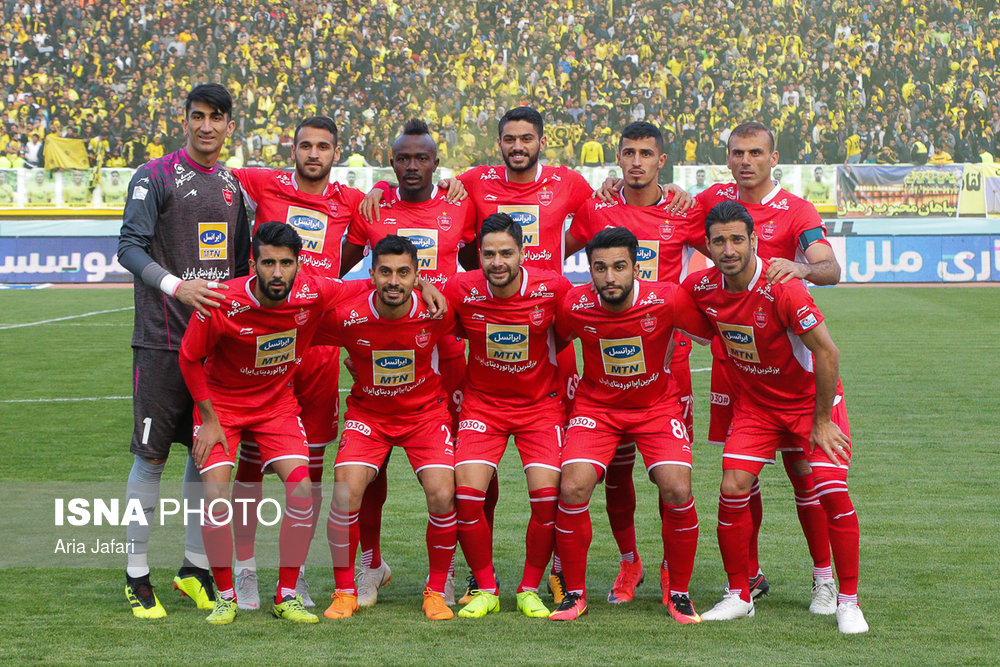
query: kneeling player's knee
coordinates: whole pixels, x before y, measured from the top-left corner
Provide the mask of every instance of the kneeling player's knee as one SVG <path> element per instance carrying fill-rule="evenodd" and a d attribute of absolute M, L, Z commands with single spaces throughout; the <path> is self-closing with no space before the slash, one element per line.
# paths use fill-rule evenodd
<path fill-rule="evenodd" d="M 157 466 L 164 465 L 167 460 L 166 458 L 154 459 L 144 457 L 140 457 L 149 465 Z"/>

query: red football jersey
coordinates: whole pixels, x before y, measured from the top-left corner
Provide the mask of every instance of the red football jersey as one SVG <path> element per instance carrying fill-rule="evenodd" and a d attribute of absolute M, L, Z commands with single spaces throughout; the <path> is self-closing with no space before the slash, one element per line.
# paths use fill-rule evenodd
<path fill-rule="evenodd" d="M 714 327 L 728 359 L 730 372 L 738 375 L 738 382 L 733 376 L 734 384 L 740 387 L 738 400 L 748 400 L 767 409 L 783 412 L 813 412 L 816 392 L 812 354 L 798 337 L 824 320 L 802 281 L 795 279 L 783 284 L 768 285 L 766 278 L 767 262 L 757 257 L 757 270 L 746 291 L 733 293 L 724 289 L 722 276 L 717 267 L 697 272 L 684 281 L 683 287 Z M 838 395 L 842 391 L 838 380 Z"/>
<path fill-rule="evenodd" d="M 777 257 L 800 262 L 805 261 L 804 251 L 814 242 L 826 243 L 827 230 L 814 205 L 810 202 L 784 190 L 778 185 L 758 204 L 751 204 L 738 199 L 738 189 L 736 183 L 714 185 L 695 196 L 702 210 L 700 220 L 702 227 L 702 236 L 704 241 L 704 216 L 714 206 L 723 201 L 738 201 L 745 206 L 754 221 L 754 230 L 758 238 L 757 255 L 766 259 Z"/>
<path fill-rule="evenodd" d="M 506 166 L 477 166 L 458 176 L 476 207 L 479 222 L 495 212 L 508 213 L 521 224 L 523 232 L 525 259 L 524 265 L 562 273 L 564 253 L 564 225 L 567 217 L 574 214 L 593 193 L 593 189 L 581 174 L 565 166 L 540 166 L 535 180 L 528 183 L 515 183 L 508 180 Z"/>
<path fill-rule="evenodd" d="M 553 329 L 557 307 L 572 285 L 560 273 L 532 268 L 522 268 L 521 292 L 509 298 L 499 298 L 493 295 L 487 280 L 481 271 L 461 273 L 449 280 L 444 291 L 457 318 L 460 334 L 469 339 L 470 349 L 466 376 L 465 393 L 474 392 L 491 405 L 511 409 L 535 404 L 548 396 L 560 394 L 560 383 L 557 377 L 556 348 Z"/>
<path fill-rule="evenodd" d="M 599 409 L 612 410 L 616 408 L 650 408 L 676 392 L 676 387 L 665 367 L 665 357 L 675 328 L 682 329 L 696 336 L 710 335 L 700 317 L 690 317 L 694 307 L 689 298 L 676 284 L 663 282 L 649 283 L 635 281 L 631 306 L 624 312 L 616 313 L 606 310 L 590 284 L 573 287 L 563 300 L 558 311 L 556 329 L 557 335 L 564 340 L 579 336 L 584 358 L 584 372 L 576 393 L 577 406 L 588 405 Z"/>
<path fill-rule="evenodd" d="M 608 203 L 591 197 L 576 214 L 570 226 L 570 233 L 579 241 L 584 244 L 590 241 L 596 233 L 607 227 L 625 227 L 635 234 L 639 242 L 637 257 L 640 280 L 680 283 L 687 274 L 688 262 L 695 247 L 705 242 L 704 225 L 704 215 L 698 204 L 683 213 L 671 213 L 666 210 L 666 205 L 673 199 L 663 199 L 654 206 L 633 206 L 626 203 L 620 194 L 616 201 Z"/>
<path fill-rule="evenodd" d="M 301 257 L 304 274 L 338 278 L 340 270 L 341 241 L 350 222 L 360 218 L 358 208 L 364 195 L 360 190 L 337 183 L 330 183 L 322 195 L 309 195 L 297 190 L 294 173 L 279 170 L 259 168 L 233 169 L 246 196 L 248 207 L 256 211 L 254 229 L 265 222 L 274 221 L 284 222 L 296 228 L 303 240 Z"/>
<path fill-rule="evenodd" d="M 409 238 L 416 246 L 418 253 L 418 266 L 422 277 L 440 289 L 449 278 L 457 273 L 457 255 L 459 249 L 476 238 L 476 206 L 468 199 L 453 203 L 446 200 L 445 192 L 435 189 L 434 195 L 426 202 L 416 203 L 405 202 L 398 198 L 398 190 L 394 188 L 386 193 L 380 205 L 380 222 L 369 223 L 360 216 L 350 224 L 347 234 L 347 241 L 370 248 L 387 235 L 394 234 Z"/>
<path fill-rule="evenodd" d="M 347 399 L 348 409 L 354 404 L 365 410 L 396 418 L 401 414 L 421 413 L 435 402 L 443 403 L 446 399 L 438 377 L 436 342 L 455 328 L 454 313 L 449 309 L 442 319 L 432 319 L 418 291 L 412 294 L 412 308 L 405 317 L 390 320 L 381 318 L 375 307 L 375 291 L 369 291 L 342 303 L 326 316 L 316 340 L 317 344 L 344 346 L 355 365 L 359 380 L 355 382 Z"/>
<path fill-rule="evenodd" d="M 274 308 L 262 307 L 252 293 L 256 275 L 226 282 L 229 287 L 219 309 L 207 318 L 195 311 L 184 336 L 180 350 L 181 360 L 199 364 L 204 359 L 203 376 L 187 383 L 195 401 L 210 398 L 217 409 L 241 415 L 261 415 L 297 413 L 298 407 L 291 388 L 291 378 L 327 312 L 332 311 L 337 303 L 369 291 L 370 281 L 342 281 L 300 275 L 296 280 L 292 292 L 283 304 Z"/>

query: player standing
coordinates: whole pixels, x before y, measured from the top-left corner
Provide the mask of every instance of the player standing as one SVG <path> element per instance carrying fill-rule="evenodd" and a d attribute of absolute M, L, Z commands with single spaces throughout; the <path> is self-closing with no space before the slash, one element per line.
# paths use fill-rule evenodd
<path fill-rule="evenodd" d="M 126 488 L 126 501 L 138 499 L 144 511 L 146 523 L 130 522 L 125 531 L 129 549 L 125 593 L 136 618 L 159 618 L 167 615 L 149 581 L 148 546 L 152 516 L 160 494 L 160 481 L 172 441 L 190 446 L 193 403 L 178 366 L 178 349 L 194 308 L 207 317 L 223 297 L 219 281 L 246 274 L 250 252 L 250 237 L 246 212 L 238 185 L 230 172 L 217 162 L 223 145 L 235 128 L 230 94 L 219 84 L 201 84 L 190 91 L 186 99 L 183 123 L 186 147 L 140 166 L 129 185 L 118 249 L 119 262 L 137 278 L 134 285 L 135 315 L 132 341 L 134 374 L 133 389 L 134 428 L 130 448 L 135 457 Z M 174 580 L 174 586 L 204 610 L 214 607 L 214 589 L 198 525 L 187 525 L 184 563 Z M 201 497 L 198 470 L 189 456 L 185 472 L 183 495 L 188 504 L 196 504 Z"/>
<path fill-rule="evenodd" d="M 444 588 L 454 553 L 457 527 L 454 481 L 454 455 L 447 404 L 438 376 L 436 342 L 454 328 L 454 316 L 449 310 L 442 319 L 433 319 L 425 306 L 412 294 L 418 276 L 418 251 L 410 240 L 390 234 L 372 248 L 372 277 L 376 290 L 340 305 L 324 323 L 323 342 L 345 346 L 358 373 L 347 402 L 347 412 L 335 467 L 335 491 L 328 522 L 328 537 L 333 558 L 336 590 L 325 617 L 339 619 L 351 617 L 358 609 L 354 564 L 359 538 L 358 515 L 364 492 L 393 446 L 403 447 L 424 490 L 429 514 L 426 536 L 429 560 L 429 576 L 424 593 L 423 611 L 430 620 L 445 620 L 455 616 L 445 603 Z"/>
<path fill-rule="evenodd" d="M 584 356 L 584 374 L 579 386 L 562 454 L 562 473 L 556 522 L 556 537 L 567 588 L 566 597 L 549 618 L 553 620 L 573 620 L 586 613 L 586 566 L 592 531 L 588 502 L 597 483 L 601 480 L 621 441 L 635 441 L 645 461 L 648 474 L 659 490 L 662 522 L 662 537 L 670 571 L 669 612 L 678 623 L 696 623 L 701 620 L 691 604 L 688 589 L 698 540 L 698 521 L 691 489 L 692 455 L 690 441 L 677 398 L 677 388 L 665 368 L 676 327 L 690 328 L 689 319 L 700 327 L 694 334 L 711 333 L 698 318 L 689 317 L 694 306 L 675 283 L 638 282 L 637 239 L 631 231 L 618 227 L 599 231 L 586 246 L 593 284 L 572 288 L 560 306 L 556 328 L 559 338 L 580 337 Z"/>
<path fill-rule="evenodd" d="M 341 240 L 349 224 L 354 220 L 363 195 L 359 190 L 328 180 L 332 165 L 340 158 L 336 124 L 328 116 L 306 118 L 297 127 L 293 138 L 295 169 L 292 173 L 283 170 L 259 168 L 234 169 L 233 173 L 239 181 L 251 209 L 256 211 L 255 226 L 271 221 L 281 221 L 295 228 L 303 240 L 301 259 L 303 277 L 338 278 L 341 274 Z M 339 418 L 339 347 L 317 345 L 305 350 L 301 364 L 295 371 L 293 383 L 309 445 L 309 464 L 314 514 L 318 516 L 322 507 L 322 483 L 325 448 L 336 440 Z M 238 598 L 240 609 L 257 609 L 260 605 L 254 547 L 256 528 L 256 504 L 261 498 L 261 460 L 254 443 L 243 443 L 233 489 L 234 499 L 246 503 L 248 524 L 236 523 L 236 564 Z M 298 593 L 307 607 L 314 607 L 303 571 L 298 581 Z"/>
<path fill-rule="evenodd" d="M 767 276 L 772 264 L 759 258 L 754 219 L 739 202 L 722 202 L 709 211 L 705 225 L 709 251 L 716 267 L 690 276 L 682 285 L 714 327 L 718 339 L 724 343 L 733 379 L 741 388 L 723 453 L 723 475 L 719 505 L 718 539 L 729 583 L 723 600 L 703 615 L 703 620 L 728 620 L 755 615 L 747 564 L 751 533 L 750 494 L 758 474 L 780 448 L 797 447 L 815 477 L 818 500 L 824 512 L 839 582 L 836 616 L 841 633 L 863 633 L 869 629 L 857 600 L 859 561 L 859 522 L 846 485 L 852 450 L 842 386 L 839 377 L 839 355 L 820 313 L 800 279 L 772 283 Z"/>
<path fill-rule="evenodd" d="M 562 438 L 565 411 L 556 371 L 556 344 L 552 330 L 558 304 L 572 285 L 559 272 L 524 267 L 523 231 L 509 214 L 499 213 L 488 216 L 479 230 L 481 271 L 461 273 L 450 279 L 445 291 L 463 333 L 470 340 L 470 355 L 456 445 L 456 489 L 459 540 L 478 587 L 460 616 L 479 617 L 500 610 L 493 565 L 492 540 L 484 510 L 486 491 L 511 436 L 515 439 L 527 480 L 530 510 L 523 575 L 516 592 L 517 608 L 528 617 L 548 617 L 549 611 L 538 596 L 538 588 L 552 553 Z"/>

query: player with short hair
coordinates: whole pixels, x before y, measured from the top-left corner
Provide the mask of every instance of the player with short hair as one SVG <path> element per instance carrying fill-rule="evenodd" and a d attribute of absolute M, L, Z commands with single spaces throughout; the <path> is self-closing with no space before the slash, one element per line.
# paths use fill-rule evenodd
<path fill-rule="evenodd" d="M 703 226 L 695 222 L 704 214 L 698 207 L 675 213 L 670 208 L 674 195 L 664 196 L 657 182 L 657 174 L 666 161 L 661 131 L 651 123 L 639 121 L 628 124 L 622 131 L 618 151 L 618 160 L 624 176 L 623 187 L 615 199 L 609 203 L 595 197 L 588 200 L 575 216 L 567 233 L 565 243 L 568 254 L 575 253 L 601 230 L 622 225 L 638 237 L 637 267 L 639 280 L 679 283 L 687 274 L 688 262 L 694 248 L 704 244 Z M 609 521 L 620 552 L 619 573 L 608 595 L 608 601 L 617 604 L 632 600 L 637 586 L 644 580 L 644 568 L 637 550 L 634 517 L 636 498 L 632 477 L 636 445 L 629 441 L 621 443 L 606 472 L 605 485 Z M 690 340 L 675 331 L 675 345 L 669 368 L 677 385 L 689 437 L 693 439 L 693 396 L 689 363 Z M 663 604 L 668 605 L 671 598 L 666 552 L 659 567 Z"/>
<path fill-rule="evenodd" d="M 700 622 L 689 597 L 688 585 L 692 573 L 698 535 L 698 521 L 691 489 L 692 454 L 690 440 L 677 399 L 677 386 L 665 369 L 676 328 L 691 329 L 691 322 L 701 327 L 691 333 L 711 335 L 701 318 L 689 317 L 694 306 L 675 283 L 638 281 L 637 236 L 623 227 L 601 229 L 586 246 L 593 284 L 572 288 L 561 304 L 556 323 L 557 335 L 564 340 L 579 336 L 584 356 L 584 368 L 562 454 L 560 490 L 556 522 L 556 538 L 567 586 L 567 595 L 549 618 L 553 620 L 573 620 L 587 612 L 586 579 L 587 552 L 592 538 L 588 501 L 622 440 L 634 440 L 643 456 L 649 476 L 659 489 L 662 523 L 662 537 L 670 571 L 670 614 L 679 623 Z"/>
<path fill-rule="evenodd" d="M 256 212 L 256 226 L 268 221 L 281 221 L 295 228 L 303 239 L 301 260 L 303 277 L 337 278 L 341 276 L 341 240 L 349 224 L 357 220 L 357 207 L 364 195 L 358 190 L 329 180 L 331 168 L 339 159 L 338 131 L 335 122 L 327 116 L 313 116 L 300 121 L 293 136 L 295 170 L 290 173 L 281 169 L 253 168 L 234 169 L 233 173 L 239 181 L 249 207 Z M 309 445 L 309 468 L 312 485 L 313 512 L 318 516 L 322 508 L 323 465 L 326 447 L 336 440 L 339 418 L 339 347 L 315 345 L 305 351 L 301 365 L 295 371 L 293 383 Z M 260 605 L 254 547 L 254 538 L 257 526 L 255 508 L 261 497 L 262 474 L 259 454 L 254 443 L 243 443 L 233 486 L 234 499 L 246 504 L 248 522 L 237 522 L 235 528 L 238 601 L 241 609 L 256 609 Z M 314 607 L 303 570 L 298 580 L 298 593 L 307 607 Z"/>
<path fill-rule="evenodd" d="M 839 352 L 828 332 L 822 316 L 801 280 L 770 282 L 767 276 L 771 264 L 757 255 L 756 221 L 738 201 L 720 202 L 708 212 L 705 223 L 706 239 L 715 267 L 693 274 L 682 285 L 712 326 L 731 363 L 729 370 L 741 388 L 723 453 L 723 474 L 719 504 L 718 538 L 729 585 L 722 601 L 702 616 L 704 620 L 730 620 L 755 615 L 747 566 L 752 523 L 749 506 L 751 490 L 764 464 L 772 462 L 780 446 L 797 446 L 816 480 L 816 499 L 823 509 L 839 581 L 836 617 L 841 633 L 864 633 L 869 629 L 857 600 L 859 560 L 859 522 L 847 489 L 847 475 L 853 451 L 839 371 Z"/>
<path fill-rule="evenodd" d="M 526 536 L 526 553 L 522 579 L 516 593 L 517 609 L 529 617 L 546 617 L 550 614 L 536 592 L 552 554 L 565 408 L 557 377 L 556 344 L 552 332 L 557 305 L 572 285 L 561 274 L 543 269 L 523 267 L 523 232 L 519 223 L 506 213 L 488 215 L 478 232 L 481 271 L 460 273 L 451 278 L 444 289 L 464 336 L 470 340 L 470 355 L 456 445 L 456 489 L 459 540 L 478 587 L 460 616 L 479 617 L 500 610 L 493 564 L 492 540 L 484 509 L 487 488 L 495 473 L 510 437 L 514 437 L 526 477 L 531 511 Z"/>
<path fill-rule="evenodd" d="M 380 205 L 381 219 L 370 223 L 359 216 L 351 224 L 343 244 L 342 274 L 361 260 L 365 252 L 389 234 L 396 234 L 410 239 L 417 248 L 421 278 L 441 288 L 457 271 L 459 258 L 469 268 L 475 268 L 475 261 L 461 255 L 464 247 L 474 250 L 475 227 L 476 223 L 474 206 L 470 200 L 452 201 L 434 184 L 432 177 L 439 164 L 436 144 L 426 123 L 414 118 L 404 124 L 402 132 L 393 142 L 391 163 L 399 185 L 389 190 L 385 199 Z M 391 568 L 381 557 L 380 544 L 381 511 L 387 494 L 386 459 L 376 478 L 366 489 L 359 516 L 361 557 L 357 583 L 359 606 L 370 606 L 376 603 L 378 590 L 391 580 Z M 441 381 L 449 402 L 453 431 L 457 431 L 461 394 L 461 384 L 466 371 L 465 344 L 462 339 L 449 335 L 441 338 L 438 344 Z"/>
<path fill-rule="evenodd" d="M 409 239 L 390 234 L 373 246 L 371 275 L 376 290 L 342 304 L 327 318 L 320 342 L 342 345 L 348 352 L 358 375 L 348 398 L 344 429 L 334 469 L 335 489 L 327 527 L 333 560 L 336 590 L 325 617 L 339 619 L 350 617 L 359 609 L 354 574 L 354 564 L 359 538 L 358 513 L 366 486 L 373 480 L 392 446 L 403 447 L 423 488 L 429 513 L 426 537 L 429 560 L 429 575 L 424 594 L 423 612 L 431 620 L 451 619 L 454 615 L 445 603 L 444 589 L 455 548 L 457 525 L 454 482 L 454 454 L 447 403 L 438 375 L 436 342 L 454 329 L 454 315 L 448 310 L 441 319 L 433 319 L 425 306 L 412 293 L 419 272 L 417 249 Z"/>
<path fill-rule="evenodd" d="M 246 274 L 250 252 L 250 236 L 245 206 L 233 175 L 217 161 L 224 142 L 234 129 L 232 97 L 218 84 L 202 84 L 192 89 L 187 96 L 182 124 L 186 137 L 186 147 L 145 164 L 136 171 L 129 185 L 118 249 L 119 262 L 135 276 L 135 322 L 132 340 L 134 373 L 133 392 L 134 427 L 130 449 L 135 457 L 126 488 L 126 500 L 139 499 L 145 513 L 146 523 L 130 522 L 125 531 L 129 548 L 125 595 L 138 618 L 159 618 L 167 615 L 149 583 L 148 546 L 152 516 L 160 494 L 160 480 L 172 441 L 191 446 L 193 403 L 178 366 L 178 350 L 193 309 L 208 317 L 218 308 L 227 288 L 218 282 Z M 214 590 L 198 525 L 187 525 L 184 563 L 174 580 L 174 586 L 204 609 L 214 608 Z M 192 504 L 200 498 L 198 470 L 189 456 L 184 478 L 183 497 Z"/>

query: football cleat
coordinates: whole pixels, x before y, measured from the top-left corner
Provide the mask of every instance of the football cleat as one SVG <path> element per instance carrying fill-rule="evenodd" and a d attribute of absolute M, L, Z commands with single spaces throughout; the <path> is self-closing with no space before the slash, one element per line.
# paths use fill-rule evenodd
<path fill-rule="evenodd" d="M 183 566 L 173 580 L 173 587 L 179 591 L 182 596 L 191 598 L 196 604 L 198 609 L 215 609 L 216 598 L 213 579 L 209 570 L 188 566 Z"/>
<path fill-rule="evenodd" d="M 474 575 L 470 573 L 470 574 L 467 578 L 467 585 L 465 593 L 458 600 L 458 604 L 467 605 L 472 601 L 474 592 L 478 591 L 478 584 Z"/>
<path fill-rule="evenodd" d="M 301 601 L 303 607 L 315 607 L 315 604 L 308 592 L 308 583 L 305 576 L 305 568 L 303 565 L 300 569 L 295 591 L 297 596 Z"/>
<path fill-rule="evenodd" d="M 759 571 L 758 574 L 750 579 L 750 593 L 753 600 L 769 595 L 770 588 L 769 583 L 763 573 Z"/>
<path fill-rule="evenodd" d="M 454 613 L 445 603 L 444 597 L 442 593 L 426 588 L 423 593 L 424 598 L 422 609 L 429 620 L 446 620 L 454 618 Z"/>
<path fill-rule="evenodd" d="M 526 591 L 528 590 L 516 594 L 517 609 L 526 616 L 532 618 L 546 618 L 550 616 L 550 611 L 544 604 L 536 591 Z"/>
<path fill-rule="evenodd" d="M 565 581 L 562 572 L 556 572 L 558 573 L 548 575 L 548 590 L 553 598 L 553 602 L 557 605 L 561 604 L 565 597 L 566 591 Z"/>
<path fill-rule="evenodd" d="M 662 604 L 669 607 L 670 601 L 670 587 L 669 572 L 667 568 L 661 566 L 660 571 L 660 579 L 662 595 Z"/>
<path fill-rule="evenodd" d="M 125 594 L 135 617 L 145 619 L 156 619 L 166 617 L 166 611 L 159 601 L 153 590 L 153 586 L 149 583 L 148 576 L 134 579 L 127 576 L 127 581 L 125 589 Z"/>
<path fill-rule="evenodd" d="M 814 579 L 811 594 L 812 599 L 809 607 L 809 611 L 815 614 L 824 615 L 832 615 L 838 612 L 837 597 L 837 593 L 835 579 Z"/>
<path fill-rule="evenodd" d="M 324 616 L 331 619 L 342 619 L 351 617 L 359 608 L 357 595 L 346 592 L 338 589 L 332 596 L 333 601 L 325 611 Z"/>
<path fill-rule="evenodd" d="M 444 592 L 445 605 L 452 606 L 456 604 L 455 595 L 455 580 L 453 571 L 449 573 L 445 583 Z"/>
<path fill-rule="evenodd" d="M 500 611 L 500 599 L 498 595 L 492 594 L 478 589 L 473 595 L 472 601 L 459 611 L 459 616 L 466 618 L 480 618 L 485 616 L 490 613 L 495 613 Z"/>
<path fill-rule="evenodd" d="M 238 603 L 238 608 L 242 610 L 257 610 L 260 606 L 260 602 L 257 573 L 255 569 L 247 568 L 242 568 L 236 573 L 235 582 L 235 590 Z"/>
<path fill-rule="evenodd" d="M 358 604 L 362 607 L 369 607 L 374 605 L 377 600 L 378 590 L 392 582 L 391 571 L 384 559 L 378 568 L 368 568 L 361 566 L 358 570 L 356 577 L 358 596 Z"/>
<path fill-rule="evenodd" d="M 575 593 L 567 593 L 556 609 L 551 612 L 548 618 L 554 621 L 569 621 L 574 620 L 588 613 L 588 607 L 585 599 L 582 595 Z"/>
<path fill-rule="evenodd" d="M 671 596 L 668 606 L 670 612 L 673 619 L 679 623 L 684 624 L 700 623 L 702 619 L 695 611 L 688 595 L 675 594 Z"/>
<path fill-rule="evenodd" d="M 860 608 L 857 603 L 851 602 L 846 602 L 838 604 L 835 612 L 839 631 L 845 634 L 857 634 L 864 633 L 869 631 L 869 627 Z"/>
<path fill-rule="evenodd" d="M 214 625 L 220 625 L 229 624 L 234 621 L 238 607 L 236 600 L 226 600 L 220 596 L 215 600 L 213 610 L 206 618 L 207 622 Z"/>
<path fill-rule="evenodd" d="M 272 613 L 276 618 L 289 620 L 298 623 L 318 623 L 319 619 L 316 615 L 306 610 L 300 597 L 296 596 L 285 596 L 280 604 L 275 604 L 272 609 Z"/>
<path fill-rule="evenodd" d="M 747 602 L 743 600 L 738 593 L 732 593 L 727 590 L 723 599 L 708 611 L 701 615 L 701 620 L 706 621 L 722 621 L 753 617 L 755 613 L 753 602 Z"/>
<path fill-rule="evenodd" d="M 607 598 L 608 602 L 614 604 L 619 604 L 630 601 L 634 598 L 636 588 L 644 582 L 644 569 L 640 560 L 634 563 L 623 561 L 620 564 L 620 568 L 619 573 Z"/>

